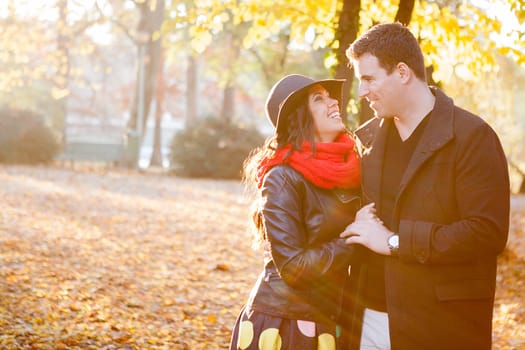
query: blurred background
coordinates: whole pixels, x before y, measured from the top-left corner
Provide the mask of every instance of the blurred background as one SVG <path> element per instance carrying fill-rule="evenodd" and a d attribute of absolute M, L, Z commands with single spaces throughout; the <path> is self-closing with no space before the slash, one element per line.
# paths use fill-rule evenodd
<path fill-rule="evenodd" d="M 429 83 L 441 87 L 461 106 L 478 114 L 490 123 L 500 136 L 508 156 L 514 192 L 524 192 L 525 156 L 525 0 L 293 0 L 1 0 L 0 8 L 0 163 L 46 163 L 70 161 L 100 162 L 138 168 L 157 167 L 185 176 L 220 178 L 238 178 L 242 161 L 253 147 L 260 145 L 273 130 L 264 115 L 264 103 L 269 88 L 284 74 L 300 73 L 316 77 L 346 78 L 344 102 L 346 120 L 351 130 L 372 116 L 367 105 L 356 98 L 356 82 L 343 52 L 357 36 L 375 23 L 397 21 L 407 24 L 421 43 L 427 63 Z"/>

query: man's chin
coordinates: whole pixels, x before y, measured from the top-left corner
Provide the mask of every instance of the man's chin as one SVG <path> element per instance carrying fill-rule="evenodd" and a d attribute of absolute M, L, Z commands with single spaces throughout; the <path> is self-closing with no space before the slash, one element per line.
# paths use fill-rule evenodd
<path fill-rule="evenodd" d="M 384 116 L 378 111 L 374 109 L 372 109 L 373 113 L 374 113 L 374 117 L 379 118 L 383 118 Z"/>
<path fill-rule="evenodd" d="M 375 117 L 379 119 L 390 119 L 394 117 L 394 116 L 382 113 L 376 110 L 372 109 L 373 113 L 374 113 L 374 117 Z"/>

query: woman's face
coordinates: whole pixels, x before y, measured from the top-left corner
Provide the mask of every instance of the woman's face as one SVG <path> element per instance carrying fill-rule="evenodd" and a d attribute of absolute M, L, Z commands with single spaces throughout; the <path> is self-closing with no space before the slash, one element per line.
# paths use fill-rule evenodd
<path fill-rule="evenodd" d="M 321 84 L 316 84 L 309 88 L 308 93 L 308 106 L 313 118 L 315 142 L 333 142 L 341 132 L 345 131 L 345 126 L 340 115 L 339 110 L 338 101 L 330 97 L 328 92 Z"/>

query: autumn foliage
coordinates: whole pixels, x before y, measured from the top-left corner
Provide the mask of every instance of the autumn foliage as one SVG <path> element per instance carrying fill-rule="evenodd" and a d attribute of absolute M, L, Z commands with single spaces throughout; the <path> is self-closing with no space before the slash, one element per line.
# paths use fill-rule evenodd
<path fill-rule="evenodd" d="M 0 349 L 223 349 L 227 347 L 231 326 L 261 267 L 260 253 L 251 249 L 250 236 L 247 232 L 248 202 L 238 181 L 195 180 L 157 174 L 112 169 L 9 166 L 0 166 L 0 320 Z M 525 349 L 525 314 L 524 301 L 525 257 L 514 237 L 523 237 L 524 204 L 513 212 L 513 235 L 507 251 L 500 258 L 494 325 L 494 349 Z"/>

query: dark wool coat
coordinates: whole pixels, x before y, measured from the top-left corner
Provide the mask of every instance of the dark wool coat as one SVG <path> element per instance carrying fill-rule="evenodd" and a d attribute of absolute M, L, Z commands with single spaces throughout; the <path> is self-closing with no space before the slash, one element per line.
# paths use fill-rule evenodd
<path fill-rule="evenodd" d="M 508 233 L 510 196 L 507 162 L 498 137 L 488 124 L 478 117 L 454 105 L 453 100 L 437 89 L 432 89 L 436 102 L 425 129 L 402 178 L 395 202 L 391 230 L 400 234 L 400 257 L 385 257 L 386 300 L 388 309 L 392 350 L 489 350 L 491 346 L 491 324 L 495 291 L 497 255 L 504 249 Z M 388 127 L 395 127 L 392 120 L 374 118 L 356 131 L 362 154 L 362 181 L 364 202 L 380 203 L 382 175 L 382 166 Z"/>

